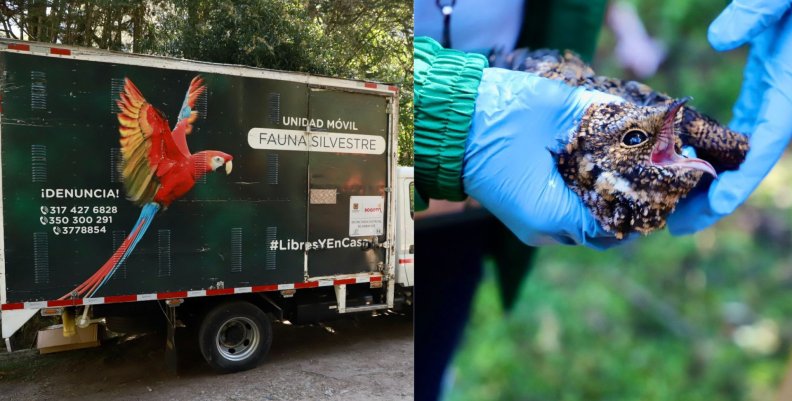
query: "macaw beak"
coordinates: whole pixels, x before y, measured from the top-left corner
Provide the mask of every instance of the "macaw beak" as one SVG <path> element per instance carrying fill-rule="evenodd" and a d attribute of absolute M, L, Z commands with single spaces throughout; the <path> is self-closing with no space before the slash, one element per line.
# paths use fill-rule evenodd
<path fill-rule="evenodd" d="M 232 171 L 233 167 L 232 160 L 230 160 L 225 163 L 225 171 L 228 176 Z"/>

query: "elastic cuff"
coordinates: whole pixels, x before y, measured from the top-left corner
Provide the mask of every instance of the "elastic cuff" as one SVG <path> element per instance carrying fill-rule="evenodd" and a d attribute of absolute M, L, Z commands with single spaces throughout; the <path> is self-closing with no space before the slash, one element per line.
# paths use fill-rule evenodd
<path fill-rule="evenodd" d="M 478 54 L 469 54 L 450 49 L 444 49 L 435 41 L 430 38 L 420 37 L 415 39 L 415 156 L 416 182 L 422 193 L 431 198 L 459 201 L 466 198 L 461 181 L 465 144 L 470 126 L 478 87 L 481 80 L 483 69 L 488 66 L 487 58 Z"/>

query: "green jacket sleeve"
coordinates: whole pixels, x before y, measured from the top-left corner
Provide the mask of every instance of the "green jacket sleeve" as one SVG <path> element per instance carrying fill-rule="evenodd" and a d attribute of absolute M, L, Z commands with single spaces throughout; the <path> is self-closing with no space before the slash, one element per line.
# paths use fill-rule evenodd
<path fill-rule="evenodd" d="M 470 126 L 478 88 L 484 68 L 488 66 L 487 59 L 482 55 L 465 53 L 450 49 L 445 49 L 431 38 L 419 37 L 415 39 L 414 62 L 415 92 L 414 105 L 415 127 L 415 164 L 417 195 L 425 199 L 430 198 L 458 201 L 466 198 L 461 179 L 465 143 Z"/>

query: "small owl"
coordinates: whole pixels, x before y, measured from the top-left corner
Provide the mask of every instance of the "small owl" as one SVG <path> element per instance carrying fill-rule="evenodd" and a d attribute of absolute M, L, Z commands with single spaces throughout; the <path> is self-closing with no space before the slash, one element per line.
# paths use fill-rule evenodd
<path fill-rule="evenodd" d="M 604 228 L 620 239 L 632 232 L 648 233 L 664 227 L 668 216 L 674 209 L 679 200 L 686 196 L 706 174 L 716 178 L 718 171 L 736 169 L 745 158 L 749 148 L 747 137 L 733 131 L 686 105 L 688 98 L 675 100 L 640 83 L 599 76 L 573 53 L 541 50 L 532 52 L 518 51 L 494 62 L 514 69 L 534 73 L 547 78 L 612 94 L 623 98 L 625 102 L 617 104 L 594 104 L 588 108 L 565 148 L 558 152 L 552 152 L 558 169 L 567 185 L 578 194 Z M 682 156 L 682 146 L 689 146 L 695 149 L 697 157 Z"/>

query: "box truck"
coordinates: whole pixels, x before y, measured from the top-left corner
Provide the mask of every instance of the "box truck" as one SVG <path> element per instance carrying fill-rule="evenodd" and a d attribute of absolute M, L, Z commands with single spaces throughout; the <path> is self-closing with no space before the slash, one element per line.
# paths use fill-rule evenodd
<path fill-rule="evenodd" d="M 103 326 L 112 331 L 123 331 L 133 317 L 167 316 L 167 355 L 173 355 L 176 327 L 197 331 L 202 354 L 211 366 L 225 372 L 254 367 L 270 348 L 273 321 L 319 322 L 348 314 L 398 308 L 411 305 L 414 258 L 411 205 L 412 167 L 397 167 L 398 89 L 391 85 L 245 67 L 21 41 L 0 40 L 0 302 L 2 334 L 10 351 L 10 337 L 35 314 L 62 316 L 64 336 L 80 328 Z"/>

